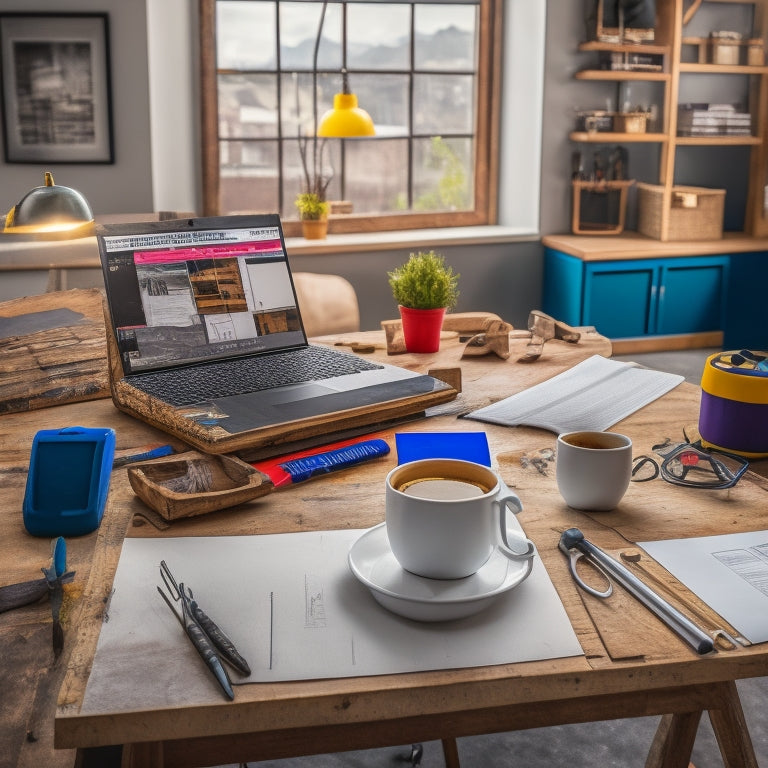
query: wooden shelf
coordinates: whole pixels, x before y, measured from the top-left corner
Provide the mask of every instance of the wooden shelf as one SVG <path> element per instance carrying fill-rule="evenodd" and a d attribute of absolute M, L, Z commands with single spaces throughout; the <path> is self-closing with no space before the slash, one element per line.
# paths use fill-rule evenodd
<path fill-rule="evenodd" d="M 748 75 L 764 75 L 768 74 L 768 66 L 763 65 L 759 66 L 755 65 L 727 65 L 711 64 L 689 63 L 680 63 L 680 73 L 705 74 L 725 74 Z"/>
<path fill-rule="evenodd" d="M 674 139 L 677 145 L 686 146 L 758 146 L 762 143 L 760 138 L 755 136 L 739 135 L 734 136 L 678 136 Z"/>
<path fill-rule="evenodd" d="M 585 52 L 608 52 L 631 53 L 638 53 L 656 55 L 668 55 L 670 52 L 670 46 L 657 44 L 629 43 L 612 43 L 597 41 L 587 41 L 579 44 L 579 50 Z"/>
<path fill-rule="evenodd" d="M 574 131 L 569 134 L 570 140 L 575 142 L 588 143 L 664 143 L 668 141 L 668 136 L 663 133 L 629 133 L 607 132 L 596 132 Z"/>
<path fill-rule="evenodd" d="M 666 72 L 623 70 L 603 70 L 587 69 L 576 72 L 574 76 L 577 80 L 600 81 L 650 81 L 669 82 L 671 78 L 671 74 Z"/>

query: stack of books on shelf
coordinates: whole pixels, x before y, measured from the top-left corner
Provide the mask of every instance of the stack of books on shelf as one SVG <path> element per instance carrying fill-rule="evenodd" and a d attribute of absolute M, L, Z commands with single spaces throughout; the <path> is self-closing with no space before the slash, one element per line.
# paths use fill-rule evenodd
<path fill-rule="evenodd" d="M 601 70 L 622 71 L 640 71 L 661 72 L 663 69 L 663 55 L 659 54 L 636 53 L 620 52 L 602 52 L 599 58 L 599 66 Z"/>
<path fill-rule="evenodd" d="M 681 104 L 678 111 L 678 136 L 722 136 L 751 135 L 751 115 L 747 112 L 739 112 L 736 105 L 728 104 Z"/>

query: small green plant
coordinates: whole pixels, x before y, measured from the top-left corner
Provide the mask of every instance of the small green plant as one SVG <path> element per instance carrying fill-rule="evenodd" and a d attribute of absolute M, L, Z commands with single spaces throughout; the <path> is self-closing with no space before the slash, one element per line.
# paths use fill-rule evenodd
<path fill-rule="evenodd" d="M 304 192 L 297 195 L 295 200 L 295 204 L 300 214 L 301 220 L 318 220 L 327 215 L 330 205 L 317 194 L 312 192 Z"/>
<path fill-rule="evenodd" d="M 445 264 L 444 257 L 431 250 L 430 251 L 413 253 L 405 264 L 388 273 L 389 281 L 396 302 L 405 307 L 417 309 L 434 309 L 443 307 L 450 309 L 455 306 L 459 295 L 458 286 L 459 274 L 454 273 L 452 268 Z"/>

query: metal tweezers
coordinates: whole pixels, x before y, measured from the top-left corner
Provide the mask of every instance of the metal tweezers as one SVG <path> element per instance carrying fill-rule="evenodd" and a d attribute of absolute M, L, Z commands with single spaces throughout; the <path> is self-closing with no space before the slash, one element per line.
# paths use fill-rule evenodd
<path fill-rule="evenodd" d="M 251 671 L 249 665 L 237 650 L 234 644 L 218 626 L 199 606 L 195 600 L 191 589 L 176 581 L 164 559 L 160 564 L 160 574 L 171 598 L 157 585 L 158 591 L 181 624 L 190 640 L 213 674 L 224 692 L 230 700 L 234 699 L 234 693 L 229 675 L 221 662 L 221 658 L 243 675 L 250 675 Z M 180 612 L 171 600 L 182 605 Z"/>

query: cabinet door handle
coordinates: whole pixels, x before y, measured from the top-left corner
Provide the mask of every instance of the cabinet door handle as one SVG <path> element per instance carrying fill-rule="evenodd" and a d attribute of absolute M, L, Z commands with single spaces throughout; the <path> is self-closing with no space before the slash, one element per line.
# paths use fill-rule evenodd
<path fill-rule="evenodd" d="M 646 322 L 647 326 L 646 333 L 654 333 L 658 322 L 659 303 L 658 298 L 659 291 L 657 283 L 655 283 L 651 286 L 650 295 L 650 303 L 648 315 Z"/>

